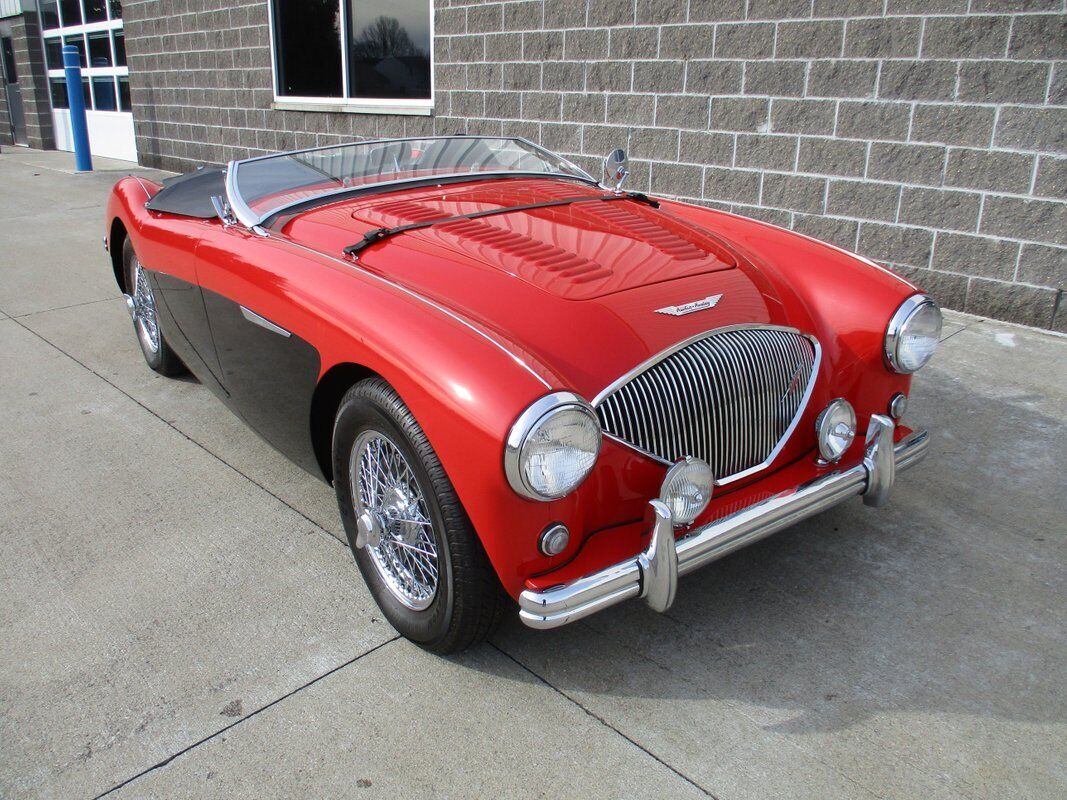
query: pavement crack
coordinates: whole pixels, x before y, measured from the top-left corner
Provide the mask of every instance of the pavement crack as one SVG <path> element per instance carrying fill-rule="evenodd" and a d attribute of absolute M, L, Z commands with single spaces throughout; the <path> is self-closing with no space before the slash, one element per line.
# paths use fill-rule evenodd
<path fill-rule="evenodd" d="M 15 320 L 56 311 L 66 310 L 90 305 L 108 302 L 115 302 L 117 298 L 109 297 L 57 307 L 49 308 L 13 315 L 6 315 Z M 47 342 L 54 347 L 56 346 L 50 342 Z"/>
<path fill-rule="evenodd" d="M 261 483 L 228 462 L 203 444 L 187 434 L 170 421 L 161 416 L 142 402 L 100 373 L 20 321 L 18 317 L 9 317 L 10 320 L 107 384 L 158 420 L 219 462 L 276 500 L 311 525 L 316 532 L 328 539 L 331 543 L 347 547 L 347 546 L 317 522 Z"/>
<path fill-rule="evenodd" d="M 211 741 L 230 730 L 298 693 L 373 653 L 400 639 L 398 634 L 391 638 L 355 656 L 315 677 L 298 687 L 282 695 L 262 706 L 152 765 L 95 796 L 94 800 L 107 796 L 154 771 L 164 767 L 183 755 Z"/>
<path fill-rule="evenodd" d="M 952 338 L 963 331 L 967 330 L 966 326 L 962 327 L 941 339 L 938 343 L 938 345 L 942 344 L 946 341 Z"/>
<path fill-rule="evenodd" d="M 573 697 L 554 685 L 541 675 L 493 642 L 489 640 L 488 644 L 538 681 L 580 709 L 587 715 L 625 740 L 703 794 L 713 800 L 720 799 L 691 778 L 644 746 Z"/>

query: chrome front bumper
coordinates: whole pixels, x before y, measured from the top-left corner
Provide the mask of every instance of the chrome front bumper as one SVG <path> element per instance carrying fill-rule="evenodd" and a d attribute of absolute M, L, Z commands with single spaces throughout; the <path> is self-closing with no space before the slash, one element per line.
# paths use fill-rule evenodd
<path fill-rule="evenodd" d="M 930 440 L 926 431 L 912 433 L 894 445 L 894 424 L 887 416 L 873 415 L 868 428 L 864 461 L 845 471 L 831 473 L 767 499 L 693 531 L 676 542 L 670 510 L 659 500 L 650 501 L 654 521 L 650 546 L 634 557 L 567 584 L 542 591 L 525 590 L 519 598 L 521 620 L 530 627 L 544 629 L 562 626 L 632 597 L 642 597 L 655 610 L 663 612 L 672 605 L 679 577 L 860 493 L 867 505 L 880 506 L 886 503 L 897 470 L 912 466 L 924 457 Z"/>

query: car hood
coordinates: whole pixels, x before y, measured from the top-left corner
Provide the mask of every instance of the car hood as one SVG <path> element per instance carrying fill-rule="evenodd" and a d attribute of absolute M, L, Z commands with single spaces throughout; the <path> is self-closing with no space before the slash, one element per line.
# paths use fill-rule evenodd
<path fill-rule="evenodd" d="M 708 225 L 708 210 L 666 202 L 659 208 L 632 198 L 599 199 L 609 193 L 581 183 L 544 179 L 512 179 L 433 187 L 343 201 L 301 213 L 279 223 L 280 233 L 307 246 L 336 257 L 370 230 L 400 226 L 496 208 L 529 205 L 580 196 L 582 202 L 509 212 L 472 220 L 459 220 L 406 231 L 359 251 L 356 264 L 456 312 L 509 344 L 515 354 L 556 387 L 573 389 L 591 399 L 623 373 L 675 343 L 708 330 L 737 324 L 779 324 L 810 331 L 814 326 L 809 309 L 777 268 L 760 257 L 750 230 L 730 232 L 731 215 L 722 215 L 723 226 Z"/>

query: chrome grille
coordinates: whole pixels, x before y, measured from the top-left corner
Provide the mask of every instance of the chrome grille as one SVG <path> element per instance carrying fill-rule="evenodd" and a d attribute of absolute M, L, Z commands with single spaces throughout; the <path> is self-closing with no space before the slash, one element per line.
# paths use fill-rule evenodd
<path fill-rule="evenodd" d="M 712 332 L 669 353 L 610 389 L 594 403 L 603 431 L 669 464 L 689 454 L 708 462 L 720 483 L 760 467 L 777 453 L 803 410 L 817 367 L 818 349 L 811 339 L 793 331 L 774 328 L 739 328 Z"/>

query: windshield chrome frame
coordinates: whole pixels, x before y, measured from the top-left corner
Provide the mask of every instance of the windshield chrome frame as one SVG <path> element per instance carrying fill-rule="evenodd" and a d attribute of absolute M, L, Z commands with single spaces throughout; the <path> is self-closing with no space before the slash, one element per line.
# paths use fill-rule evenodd
<path fill-rule="evenodd" d="M 268 219 L 311 200 L 325 200 L 348 193 L 370 191 L 436 180 L 449 181 L 466 178 L 473 180 L 498 177 L 544 177 L 586 181 L 592 185 L 599 186 L 599 182 L 583 169 L 568 159 L 544 148 L 523 137 L 496 136 L 443 135 L 439 136 L 416 136 L 360 141 L 273 153 L 237 160 L 231 160 L 227 165 L 225 179 L 225 190 L 230 206 L 238 220 L 249 229 L 255 229 Z M 575 170 L 576 174 L 511 170 L 476 172 L 461 172 L 376 182 L 330 190 L 311 198 L 302 198 L 272 209 L 267 214 L 258 214 L 249 207 L 237 188 L 237 173 L 240 165 L 268 159 L 343 148 L 349 146 L 386 144 L 395 142 L 460 139 L 468 140 L 485 139 L 509 140 L 529 146 L 538 154 L 551 157 L 545 160 L 556 160 Z"/>

